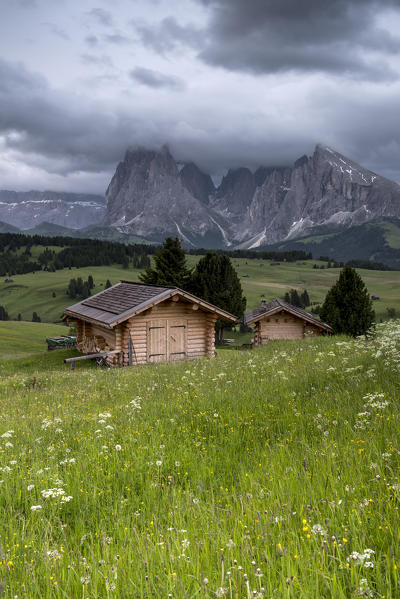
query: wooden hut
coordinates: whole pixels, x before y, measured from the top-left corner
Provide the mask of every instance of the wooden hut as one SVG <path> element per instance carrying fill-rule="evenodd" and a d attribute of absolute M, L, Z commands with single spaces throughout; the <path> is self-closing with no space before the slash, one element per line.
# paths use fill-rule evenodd
<path fill-rule="evenodd" d="M 327 324 L 322 322 L 304 310 L 287 303 L 277 298 L 269 303 L 263 301 L 261 305 L 245 315 L 244 321 L 246 325 L 250 325 L 254 324 L 254 346 L 264 345 L 270 341 L 281 339 L 299 339 L 333 333 L 333 329 Z"/>
<path fill-rule="evenodd" d="M 112 359 L 126 365 L 165 361 L 173 361 L 215 354 L 215 322 L 219 317 L 232 323 L 237 321 L 236 317 L 229 313 L 176 287 L 164 287 L 125 281 L 121 282 L 66 309 L 62 319 L 77 324 L 77 348 L 83 353 L 89 354 L 117 350 L 121 352 L 117 359 L 114 353 Z"/>

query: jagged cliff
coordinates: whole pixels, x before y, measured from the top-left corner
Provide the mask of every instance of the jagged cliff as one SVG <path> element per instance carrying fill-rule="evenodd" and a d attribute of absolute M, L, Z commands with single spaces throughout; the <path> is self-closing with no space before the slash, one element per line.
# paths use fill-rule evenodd
<path fill-rule="evenodd" d="M 126 232 L 161 241 L 167 235 L 174 234 L 180 236 L 185 244 L 207 247 L 237 246 L 242 247 L 255 247 L 308 234 L 317 227 L 325 226 L 330 229 L 340 229 L 385 217 L 400 217 L 400 185 L 371 172 L 330 148 L 318 144 L 311 157 L 303 156 L 291 167 L 260 167 L 254 172 L 246 168 L 230 169 L 216 189 L 211 178 L 191 162 L 180 168 L 166 147 L 159 151 L 140 149 L 127 151 L 125 158 L 119 165 L 106 193 L 107 209 L 105 224 Z"/>
<path fill-rule="evenodd" d="M 369 171 L 356 163 L 331 149 L 318 145 L 312 157 L 304 156 L 297 161 L 292 169 L 277 169 L 267 177 L 262 186 L 257 189 L 253 197 L 246 215 L 245 228 L 238 234 L 240 239 L 255 247 L 261 245 L 301 236 L 310 233 L 317 227 L 325 226 L 331 229 L 347 228 L 365 222 L 376 220 L 384 216 L 400 217 L 400 186 L 396 183 Z"/>
<path fill-rule="evenodd" d="M 189 246 L 201 245 L 212 247 L 224 245 L 222 228 L 218 221 L 224 221 L 223 217 L 216 215 L 209 205 L 209 199 L 215 191 L 211 178 L 204 174 L 194 165 L 188 165 L 180 169 L 168 150 L 165 146 L 160 152 L 141 149 L 127 151 L 124 159 L 118 166 L 106 193 L 107 209 L 105 225 L 116 227 L 121 232 L 132 233 L 153 240 L 161 240 L 167 235 L 175 235 L 181 238 Z"/>
<path fill-rule="evenodd" d="M 19 192 L 4 190 L 0 190 L 0 220 L 23 230 L 31 229 L 43 222 L 51 223 L 72 229 L 78 229 L 102 222 L 106 211 L 105 200 L 103 196 L 88 194 L 79 194 L 49 191 L 37 191 Z"/>
<path fill-rule="evenodd" d="M 315 232 L 339 230 L 388 217 L 400 217 L 400 185 L 366 169 L 328 147 L 319 144 L 311 157 L 305 156 L 298 159 L 292 167 L 260 167 L 254 172 L 244 167 L 229 170 L 217 188 L 209 175 L 203 172 L 193 163 L 177 163 L 166 146 L 158 151 L 141 148 L 127 151 L 124 160 L 119 164 L 107 190 L 106 201 L 100 196 L 51 192 L 22 192 L 0 191 L 0 220 L 25 230 L 45 222 L 74 229 L 79 229 L 100 223 L 105 227 L 160 242 L 168 235 L 178 235 L 187 247 L 257 247 L 297 238 Z"/>

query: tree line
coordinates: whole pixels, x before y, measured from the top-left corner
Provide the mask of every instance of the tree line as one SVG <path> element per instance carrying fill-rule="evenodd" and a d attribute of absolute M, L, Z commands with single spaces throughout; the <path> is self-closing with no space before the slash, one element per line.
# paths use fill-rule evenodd
<path fill-rule="evenodd" d="M 0 321 L 6 321 L 10 320 L 9 314 L 8 313 L 5 307 L 0 305 Z M 41 322 L 41 319 L 35 310 L 32 315 L 32 322 Z M 22 320 L 22 317 L 20 313 L 19 313 L 17 318 L 18 322 Z"/>
<path fill-rule="evenodd" d="M 213 250 L 218 255 L 222 254 L 234 259 L 244 258 L 245 259 L 258 259 L 288 262 L 294 262 L 302 260 L 312 260 L 312 253 L 299 250 L 273 251 L 268 251 L 244 249 L 231 250 L 221 249 Z M 187 253 L 191 255 L 204 255 L 209 251 L 203 248 L 199 249 L 189 249 Z"/>
<path fill-rule="evenodd" d="M 147 268 L 150 264 L 150 255 L 156 251 L 156 247 L 143 244 L 136 244 L 126 245 L 122 243 L 91 239 L 79 239 L 67 237 L 48 237 L 36 235 L 30 236 L 19 234 L 6 233 L 0 235 L 0 276 L 9 276 L 44 270 L 52 272 L 66 268 L 94 266 L 108 266 L 112 264 L 120 264 L 124 269 L 130 267 L 141 269 Z M 36 259 L 32 258 L 32 246 L 44 246 L 43 250 Z M 59 252 L 47 246 L 60 247 Z"/>

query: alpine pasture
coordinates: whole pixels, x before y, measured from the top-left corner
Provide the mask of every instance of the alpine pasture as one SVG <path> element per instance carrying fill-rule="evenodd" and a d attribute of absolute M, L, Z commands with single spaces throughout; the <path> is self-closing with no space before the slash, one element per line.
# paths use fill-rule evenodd
<path fill-rule="evenodd" d="M 25 359 L 25 367 L 20 369 L 21 360 L 3 360 L 0 383 L 0 509 L 0 586 L 5 597 L 54 598 L 247 598 L 311 598 L 398 597 L 400 557 L 400 453 L 399 380 L 400 322 L 392 321 L 378 325 L 376 337 L 355 340 L 339 337 L 276 343 L 251 351 L 219 351 L 215 359 L 107 370 L 86 365 L 71 373 L 60 364 L 67 351 Z"/>
<path fill-rule="evenodd" d="M 43 322 L 55 322 L 59 319 L 64 309 L 78 300 L 67 297 L 66 291 L 70 279 L 80 277 L 84 280 L 91 274 L 96 285 L 91 294 L 103 291 L 107 278 L 114 284 L 121 280 L 138 280 L 140 270 L 113 265 L 112 266 L 87 267 L 58 270 L 54 272 L 39 271 L 34 273 L 13 276 L 13 283 L 0 282 L 0 305 L 4 306 L 12 319 L 16 319 L 20 313 L 23 320 L 31 320 L 33 311 L 37 312 Z M 252 309 L 259 304 L 263 294 L 268 302 L 277 297 L 282 297 L 293 287 L 300 291 L 307 289 L 312 302 L 322 302 L 328 290 L 336 281 L 340 272 L 339 268 L 314 269 L 312 265 L 326 266 L 326 262 L 315 261 L 295 262 L 282 262 L 276 265 L 267 260 L 247 259 L 231 259 L 238 273 L 247 301 L 247 310 Z M 398 291 L 400 284 L 400 271 L 380 271 L 357 269 L 371 294 L 381 298 L 373 304 L 378 320 L 387 318 L 387 308 L 394 307 L 400 314 L 400 297 Z M 188 256 L 187 260 L 189 267 L 194 267 L 200 256 Z"/>

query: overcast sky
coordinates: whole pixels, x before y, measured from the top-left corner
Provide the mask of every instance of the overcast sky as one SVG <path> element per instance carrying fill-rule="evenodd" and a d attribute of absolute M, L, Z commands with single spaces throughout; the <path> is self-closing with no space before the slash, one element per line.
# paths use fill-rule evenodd
<path fill-rule="evenodd" d="M 0 189 L 44 189 L 104 193 L 117 164 L 128 146 L 143 145 L 156 148 L 166 142 L 179 160 L 193 160 L 213 175 L 222 174 L 227 167 L 292 164 L 302 154 L 311 154 L 316 143 L 327 144 L 374 171 L 400 182 L 400 0 L 112 0 L 0 0 Z"/>

